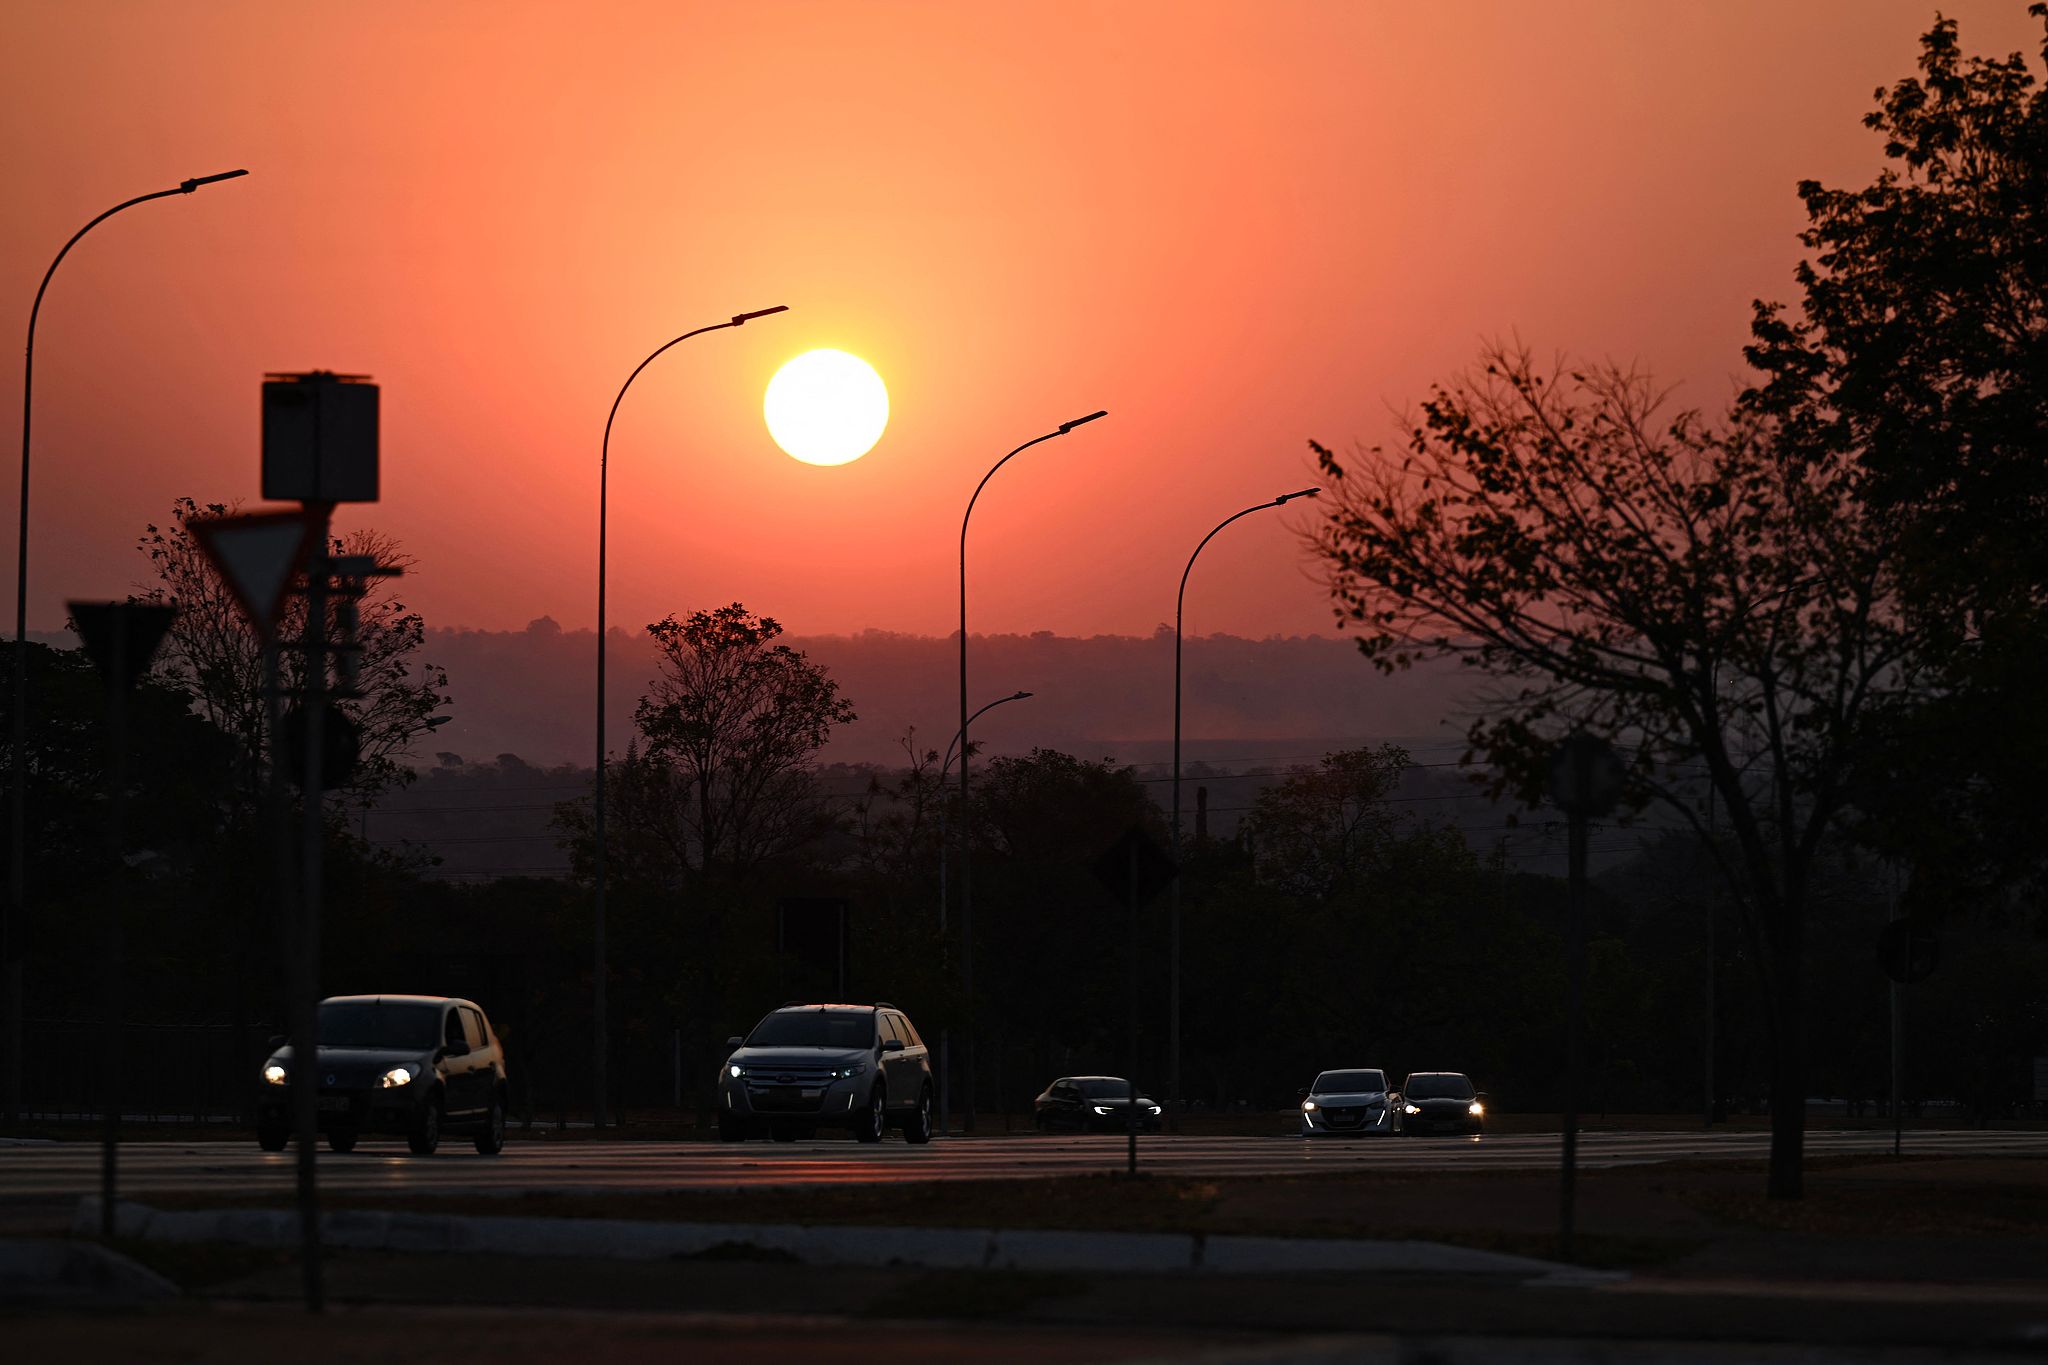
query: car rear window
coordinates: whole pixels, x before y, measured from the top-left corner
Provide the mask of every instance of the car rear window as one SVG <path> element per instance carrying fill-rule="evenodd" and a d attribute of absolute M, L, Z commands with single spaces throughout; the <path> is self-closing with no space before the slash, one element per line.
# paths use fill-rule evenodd
<path fill-rule="evenodd" d="M 321 1046 L 331 1047 L 421 1051 L 431 1050 L 441 1043 L 441 1006 L 429 1003 L 376 1001 L 372 1002 L 327 1002 L 319 1006 L 318 1031 Z"/>

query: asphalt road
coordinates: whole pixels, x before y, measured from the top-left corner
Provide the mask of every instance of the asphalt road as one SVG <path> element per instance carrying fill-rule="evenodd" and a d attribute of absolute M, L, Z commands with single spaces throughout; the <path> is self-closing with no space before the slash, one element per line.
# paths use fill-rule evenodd
<path fill-rule="evenodd" d="M 1122 1170 L 1126 1151 L 1122 1137 L 1028 1135 L 945 1140 L 914 1148 L 894 1137 L 875 1147 L 842 1138 L 787 1144 L 752 1142 L 741 1144 L 520 1140 L 515 1131 L 502 1156 L 478 1157 L 466 1142 L 448 1141 L 433 1158 L 413 1157 L 401 1141 L 365 1141 L 349 1156 L 319 1151 L 321 1184 L 332 1191 L 412 1194 L 708 1190 L 1048 1177 Z M 1555 1166 L 1559 1141 L 1553 1134 L 1474 1138 L 1142 1137 L 1141 1169 L 1160 1174 L 1222 1176 L 1334 1174 L 1354 1171 L 1528 1169 Z M 242 1142 L 155 1141 L 125 1145 L 120 1151 L 120 1193 L 130 1199 L 165 1193 L 242 1195 L 291 1189 L 295 1164 L 291 1153 L 263 1153 L 252 1139 Z M 1766 1133 L 1697 1131 L 1589 1133 L 1579 1139 L 1579 1162 L 1586 1170 L 1674 1161 L 1760 1159 L 1768 1152 Z M 0 1201 L 84 1196 L 98 1191 L 100 1148 L 91 1142 L 0 1146 Z M 1915 1131 L 1905 1139 L 1908 1153 L 1957 1155 L 2048 1154 L 2048 1131 Z M 1806 1135 L 1809 1156 L 1890 1152 L 1889 1133 L 1820 1131 Z"/>

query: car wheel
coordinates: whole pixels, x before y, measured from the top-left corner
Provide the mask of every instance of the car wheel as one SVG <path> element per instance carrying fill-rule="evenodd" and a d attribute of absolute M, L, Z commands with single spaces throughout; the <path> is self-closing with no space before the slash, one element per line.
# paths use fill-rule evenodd
<path fill-rule="evenodd" d="M 408 1144 L 411 1151 L 418 1155 L 433 1155 L 437 1150 L 441 1135 L 441 1097 L 435 1096 L 427 1101 L 420 1116 L 408 1136 Z"/>
<path fill-rule="evenodd" d="M 915 1145 L 930 1143 L 932 1135 L 931 1094 L 928 1087 L 922 1091 L 916 1108 L 903 1125 L 903 1134 L 906 1142 Z"/>
<path fill-rule="evenodd" d="M 503 1151 L 505 1136 L 505 1114 L 501 1096 L 494 1092 L 487 1113 L 485 1127 L 475 1138 L 474 1147 L 479 1154 L 488 1156 L 497 1155 Z"/>
<path fill-rule="evenodd" d="M 748 1138 L 748 1127 L 745 1122 L 730 1114 L 722 1112 L 718 1116 L 717 1126 L 718 1140 L 722 1142 L 742 1142 Z"/>
<path fill-rule="evenodd" d="M 288 1129 L 281 1127 L 265 1127 L 258 1128 L 257 1137 L 260 1149 L 267 1152 L 280 1152 L 288 1145 L 290 1134 Z"/>
<path fill-rule="evenodd" d="M 880 1143 L 886 1127 L 886 1091 L 882 1085 L 878 1084 L 872 1088 L 864 1121 L 854 1129 L 856 1141 L 866 1144 Z"/>
<path fill-rule="evenodd" d="M 332 1129 L 326 1135 L 327 1144 L 332 1151 L 342 1154 L 352 1152 L 357 1145 L 358 1133 L 353 1130 Z"/>

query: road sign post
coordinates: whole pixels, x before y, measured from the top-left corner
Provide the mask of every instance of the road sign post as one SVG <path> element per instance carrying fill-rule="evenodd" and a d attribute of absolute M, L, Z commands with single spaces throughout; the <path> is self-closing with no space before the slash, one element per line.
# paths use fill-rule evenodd
<path fill-rule="evenodd" d="M 1563 1109 L 1561 1120 L 1559 1258 L 1571 1259 L 1575 1230 L 1575 1177 L 1578 1118 L 1578 1093 L 1585 972 L 1585 915 L 1588 826 L 1591 818 L 1609 812 L 1619 800 L 1625 775 L 1620 758 L 1607 743 L 1582 731 L 1576 731 L 1558 746 L 1549 765 L 1549 791 L 1553 800 L 1568 816 L 1568 894 L 1566 916 L 1567 994 Z"/>
<path fill-rule="evenodd" d="M 1138 1175 L 1138 1089 L 1136 1081 L 1139 1059 L 1139 963 L 1142 943 L 1139 911 L 1177 877 L 1178 867 L 1141 826 L 1134 824 L 1093 863 L 1092 869 L 1099 881 L 1129 909 L 1129 936 L 1127 979 L 1127 1093 L 1126 1116 L 1127 1155 L 1126 1176 Z"/>
<path fill-rule="evenodd" d="M 108 812 L 105 831 L 108 886 L 102 969 L 104 1023 L 101 1236 L 111 1238 L 115 1233 L 123 1063 L 122 1024 L 125 1002 L 125 823 L 127 802 L 128 700 L 176 617 L 174 607 L 138 602 L 99 603 L 71 602 L 68 609 L 89 658 L 96 664 L 106 686 L 108 749 Z"/>

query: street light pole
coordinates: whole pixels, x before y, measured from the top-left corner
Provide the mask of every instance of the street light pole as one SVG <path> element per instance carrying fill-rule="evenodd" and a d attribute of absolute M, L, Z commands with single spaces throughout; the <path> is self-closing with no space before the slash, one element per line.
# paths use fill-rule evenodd
<path fill-rule="evenodd" d="M 593 1039 L 594 1127 L 609 1126 L 608 1080 L 606 901 L 607 879 L 606 844 L 606 757 L 605 728 L 607 507 L 609 437 L 618 408 L 631 384 L 654 359 L 681 342 L 711 331 L 739 327 L 750 320 L 788 311 L 785 305 L 733 315 L 729 320 L 691 330 L 660 346 L 635 367 L 618 392 L 606 420 L 601 447 L 597 622 L 594 818 Z"/>
<path fill-rule="evenodd" d="M 969 765 L 967 757 L 967 736 L 970 720 L 967 697 L 967 656 L 966 539 L 971 514 L 983 488 L 1000 468 L 1022 451 L 1107 415 L 1106 410 L 1099 410 L 1080 418 L 1061 423 L 1056 429 L 1018 445 L 990 468 L 971 496 L 962 520 L 959 559 L 959 708 L 961 723 L 958 737 L 961 758 L 960 795 L 964 823 L 969 791 Z M 973 928 L 969 842 L 963 835 L 960 846 L 962 947 L 961 962 L 962 994 L 968 1014 L 968 1030 L 963 1093 L 965 1101 L 964 1119 L 967 1130 L 973 1131 L 975 1111 L 975 1051 L 973 981 Z"/>
<path fill-rule="evenodd" d="M 4 926 L 0 926 L 0 990 L 5 996 L 4 1116 L 11 1124 L 18 1116 L 22 1094 L 22 1011 L 25 885 L 25 765 L 27 700 L 25 623 L 29 560 L 30 469 L 34 346 L 41 301 L 55 272 L 72 247 L 101 222 L 129 208 L 155 199 L 191 194 L 201 186 L 248 175 L 245 169 L 186 179 L 174 188 L 152 192 L 126 200 L 93 218 L 67 241 L 47 270 L 35 295 L 28 327 L 24 378 L 12 718 L 10 741 L 10 847 L 8 913 Z"/>
<path fill-rule="evenodd" d="M 964 726 L 949 742 L 938 777 L 940 796 L 938 809 L 939 829 L 939 883 L 938 887 L 939 929 L 941 944 L 945 943 L 948 929 L 946 848 L 947 840 L 944 786 L 954 752 L 965 732 Z M 940 1040 L 939 1132 L 949 1132 L 951 1076 L 950 1057 L 950 1028 L 941 1027 Z M 1000 698 L 983 706 L 969 717 L 970 722 L 995 706 L 1032 697 L 1032 692 L 1019 691 L 1009 696 Z M 962 828 L 966 831 L 966 811 L 962 810 Z"/>
<path fill-rule="evenodd" d="M 1277 508 L 1294 499 L 1314 496 L 1320 492 L 1319 486 L 1286 494 L 1244 509 L 1218 523 L 1197 545 L 1181 575 L 1176 601 L 1174 648 L 1174 700 L 1172 754 L 1172 811 L 1171 828 L 1172 856 L 1178 864 L 1181 846 L 1182 627 L 1185 591 L 1194 563 L 1211 539 L 1232 522 L 1261 510 Z M 1181 945 L 1180 876 L 1171 881 L 1169 913 L 1170 936 L 1169 1045 L 1167 1111 L 1172 1122 L 1178 1123 L 1181 1073 Z"/>

